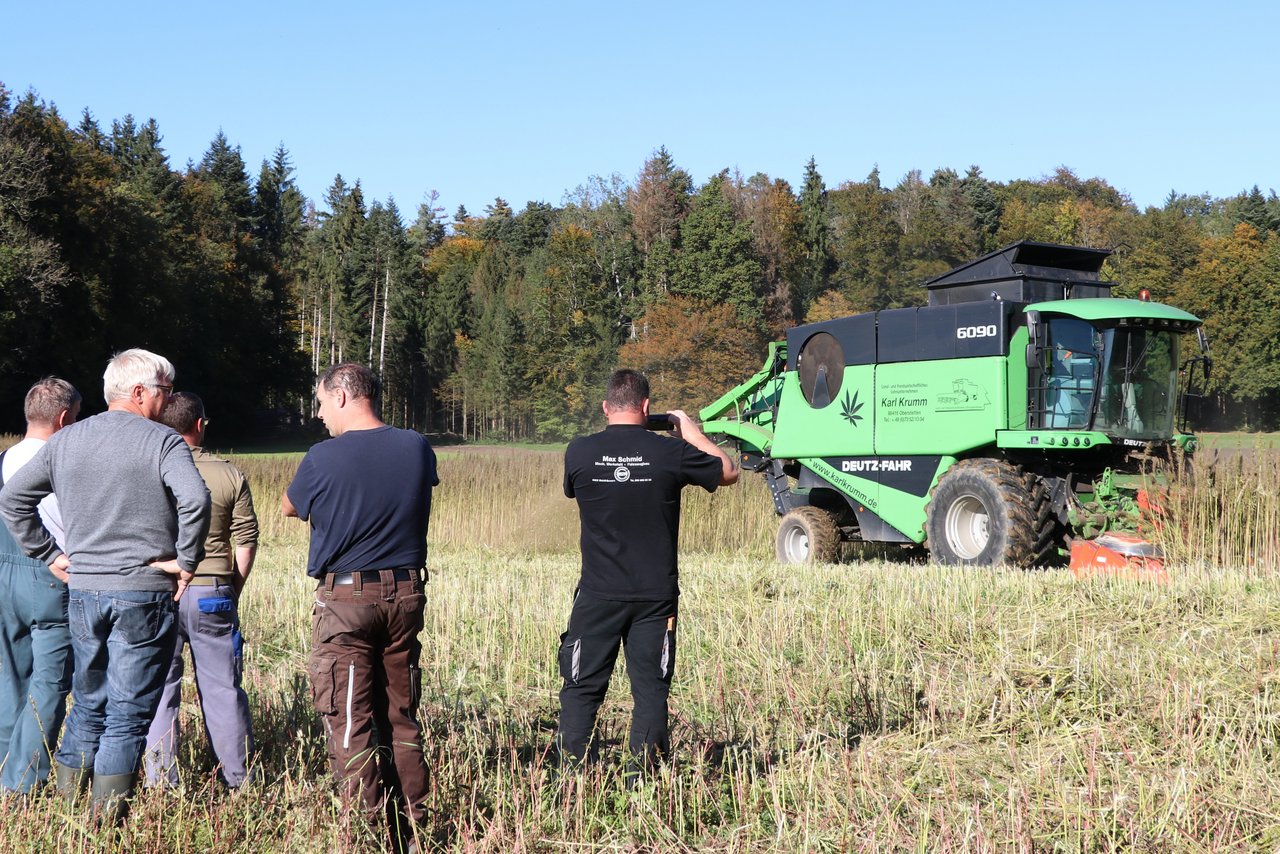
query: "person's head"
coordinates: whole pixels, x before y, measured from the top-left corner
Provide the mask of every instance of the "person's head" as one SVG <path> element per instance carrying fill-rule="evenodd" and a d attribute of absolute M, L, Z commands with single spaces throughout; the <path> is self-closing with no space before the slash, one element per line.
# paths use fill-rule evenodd
<path fill-rule="evenodd" d="M 129 409 L 155 421 L 172 393 L 175 374 L 173 364 L 163 357 L 145 350 L 135 348 L 116 354 L 110 361 L 104 374 L 104 395 L 109 407 L 124 405 Z"/>
<path fill-rule="evenodd" d="M 382 390 L 381 382 L 375 373 L 366 366 L 355 363 L 342 363 L 328 368 L 317 381 L 316 394 L 319 405 L 318 416 L 332 435 L 337 436 L 356 425 L 367 426 L 369 419 L 376 419 Z"/>
<path fill-rule="evenodd" d="M 648 401 L 650 393 L 648 380 L 641 372 L 631 369 L 619 369 L 610 376 L 606 386 L 606 395 L 603 407 L 606 416 L 612 421 L 619 418 L 631 420 L 641 423 L 647 415 Z"/>
<path fill-rule="evenodd" d="M 189 437 L 195 440 L 197 444 L 202 441 L 207 420 L 202 400 L 198 395 L 188 392 L 176 392 L 171 395 L 158 420 L 173 429 L 185 438 Z"/>
<path fill-rule="evenodd" d="M 64 379 L 50 376 L 39 380 L 29 389 L 24 402 L 24 415 L 30 432 L 38 432 L 50 435 L 58 430 L 75 422 L 81 406 L 81 396 L 77 389 Z"/>

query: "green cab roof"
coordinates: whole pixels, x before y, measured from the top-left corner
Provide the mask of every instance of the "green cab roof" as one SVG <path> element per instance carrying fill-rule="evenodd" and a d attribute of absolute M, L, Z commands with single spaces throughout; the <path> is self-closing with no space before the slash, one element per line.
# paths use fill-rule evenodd
<path fill-rule="evenodd" d="M 1131 299 L 1111 298 L 1082 298 L 1076 299 L 1047 301 L 1028 305 L 1025 309 L 1047 313 L 1070 316 L 1089 321 L 1132 319 L 1147 319 L 1173 321 L 1191 326 L 1198 326 L 1202 320 L 1187 312 L 1161 303 Z"/>

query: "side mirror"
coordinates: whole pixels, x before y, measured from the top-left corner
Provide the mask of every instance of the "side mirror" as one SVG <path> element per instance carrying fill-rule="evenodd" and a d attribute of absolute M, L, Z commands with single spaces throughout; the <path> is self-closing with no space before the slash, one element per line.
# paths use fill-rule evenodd
<path fill-rule="evenodd" d="M 1040 333 L 1041 329 L 1039 312 L 1033 310 L 1025 312 L 1025 321 L 1028 334 L 1028 344 L 1026 348 L 1025 361 L 1027 368 L 1035 368 L 1041 365 L 1041 354 Z"/>
<path fill-rule="evenodd" d="M 1201 360 L 1203 363 L 1205 383 L 1207 387 L 1210 376 L 1212 361 L 1210 354 L 1209 340 L 1203 326 L 1199 326 L 1196 330 L 1197 339 L 1200 349 L 1202 355 Z"/>

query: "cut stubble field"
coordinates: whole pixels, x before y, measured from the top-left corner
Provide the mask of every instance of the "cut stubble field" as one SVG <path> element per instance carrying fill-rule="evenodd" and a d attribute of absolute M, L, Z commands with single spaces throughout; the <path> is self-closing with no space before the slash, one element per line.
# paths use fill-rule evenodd
<path fill-rule="evenodd" d="M 771 561 L 775 518 L 758 477 L 710 496 L 686 490 L 679 653 L 672 704 L 674 762 L 639 789 L 625 786 L 619 754 L 628 723 L 629 699 L 621 661 L 599 723 L 604 760 L 581 774 L 557 776 L 546 754 L 558 712 L 555 652 L 578 572 L 576 509 L 560 492 L 560 455 L 527 450 L 445 454 L 432 522 L 422 711 L 433 781 L 424 848 L 461 851 L 704 850 L 740 851 L 1271 850 L 1280 845 L 1280 498 L 1280 455 L 1262 452 L 1199 468 L 1170 494 L 1165 536 L 1173 580 L 1165 586 L 1117 579 L 1077 582 L 1064 570 L 957 569 L 928 564 L 920 552 L 892 556 L 851 553 L 842 564 L 783 568 Z M 243 457 L 237 460 L 251 475 L 266 538 L 241 611 L 249 646 L 245 671 L 259 744 L 260 784 L 230 796 L 214 782 L 191 685 L 183 704 L 182 791 L 141 793 L 120 837 L 92 829 L 81 812 L 52 797 L 3 804 L 0 843 L 16 851 L 148 850 L 322 852 L 360 850 L 368 840 L 339 807 L 304 674 L 313 586 L 305 577 L 306 528 L 279 516 L 278 500 L 298 457 Z"/>

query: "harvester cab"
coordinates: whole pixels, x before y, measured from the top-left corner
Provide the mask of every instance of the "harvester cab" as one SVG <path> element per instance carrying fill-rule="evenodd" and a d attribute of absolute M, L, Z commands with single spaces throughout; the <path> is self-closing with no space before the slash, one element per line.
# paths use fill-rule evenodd
<path fill-rule="evenodd" d="M 1105 532 L 1137 532 L 1142 518 L 1135 497 L 1155 458 L 1193 449 L 1194 439 L 1185 429 L 1190 376 L 1198 363 L 1208 372 L 1207 342 L 1195 316 L 1157 302 L 1114 298 L 1099 272 L 1110 251 L 1022 241 L 927 281 L 927 306 L 879 311 L 794 327 L 783 342 L 774 342 L 760 372 L 700 412 L 706 431 L 738 446 L 745 467 L 767 478 L 780 521 L 776 556 L 785 563 L 833 559 L 841 540 L 923 545 L 942 563 L 1032 565 L 1055 561 L 1078 539 L 1093 539 Z M 1189 332 L 1199 332 L 1200 355 L 1180 362 L 1180 347 Z"/>

